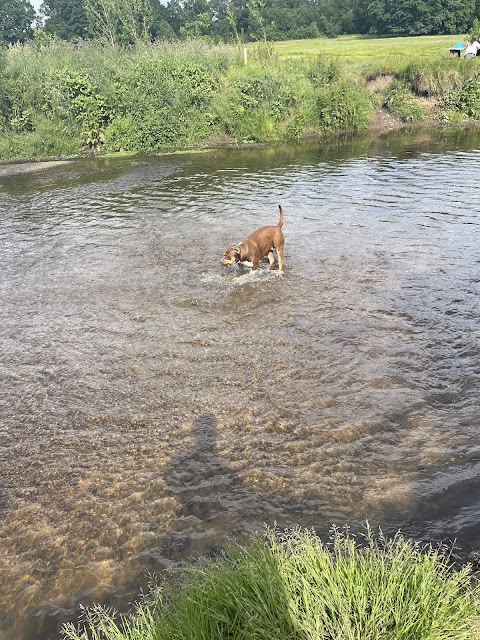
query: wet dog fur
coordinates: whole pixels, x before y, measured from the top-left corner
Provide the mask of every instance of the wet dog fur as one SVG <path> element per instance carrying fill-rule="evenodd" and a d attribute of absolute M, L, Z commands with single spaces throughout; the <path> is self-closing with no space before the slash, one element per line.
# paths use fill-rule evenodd
<path fill-rule="evenodd" d="M 257 269 L 261 260 L 268 255 L 270 269 L 274 263 L 274 256 L 273 251 L 275 250 L 278 262 L 278 270 L 283 271 L 283 265 L 284 236 L 282 231 L 283 221 L 283 210 L 279 204 L 279 209 L 280 215 L 278 224 L 275 226 L 265 226 L 256 230 L 238 244 L 229 246 L 225 251 L 223 257 L 219 263 L 223 266 L 231 266 L 238 263 L 242 265 L 251 267 L 253 271 Z"/>

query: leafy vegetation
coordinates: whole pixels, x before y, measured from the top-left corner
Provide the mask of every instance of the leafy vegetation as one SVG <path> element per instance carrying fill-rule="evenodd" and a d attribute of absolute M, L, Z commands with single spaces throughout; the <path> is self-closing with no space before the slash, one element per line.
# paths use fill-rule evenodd
<path fill-rule="evenodd" d="M 420 122 L 425 119 L 425 113 L 423 109 L 404 83 L 396 81 L 391 86 L 387 100 L 385 101 L 385 105 L 391 113 L 399 117 L 404 122 L 411 123 Z"/>
<path fill-rule="evenodd" d="M 450 121 L 456 121 L 470 119 L 480 120 L 480 75 L 468 81 L 460 90 L 451 92 L 446 95 L 444 101 L 446 115 L 446 119 Z"/>
<path fill-rule="evenodd" d="M 323 544 L 313 532 L 298 530 L 283 534 L 273 532 L 247 547 L 231 547 L 222 558 L 186 572 L 178 584 L 172 582 L 156 588 L 138 607 L 131 617 L 117 621 L 115 613 L 97 607 L 87 612 L 78 629 L 72 623 L 63 629 L 64 640 L 138 640 L 143 639 L 184 640 L 250 640 L 255 638 L 267 640 L 353 638 L 361 640 L 473 640 L 479 637 L 478 619 L 479 587 L 472 584 L 470 566 L 453 571 L 447 551 L 417 544 L 397 535 L 389 539 L 380 534 L 376 538 L 368 528 L 364 539 L 358 540 L 347 532 L 335 531 L 329 544 Z"/>
<path fill-rule="evenodd" d="M 223 144 L 295 139 L 314 134 L 321 136 L 366 129 L 376 109 L 383 106 L 405 122 L 418 122 L 425 118 L 424 98 L 435 102 L 437 113 L 443 109 L 442 121 L 453 122 L 479 118 L 475 98 L 480 71 L 480 58 L 467 61 L 449 58 L 446 38 L 433 37 L 433 44 L 428 38 L 368 39 L 338 38 L 334 52 L 328 39 L 278 43 L 262 42 L 248 46 L 246 62 L 243 47 L 209 44 L 202 40 L 157 44 L 138 42 L 132 47 L 111 46 L 103 41 L 62 42 L 56 39 L 47 39 L 5 49 L 0 54 L 0 156 L 5 159 L 69 154 L 82 151 L 150 153 Z M 417 46 L 416 55 L 385 56 L 392 48 L 406 52 L 413 49 Z M 369 85 L 382 77 L 391 79 L 380 92 Z M 317 51 L 310 50 L 312 41 L 317 44 Z"/>
<path fill-rule="evenodd" d="M 11 44 L 18 42 L 24 42 L 33 38 L 34 33 L 32 27 L 32 23 L 35 17 L 35 12 L 32 5 L 26 0 L 0 0 L 0 46 Z"/>
<path fill-rule="evenodd" d="M 367 128 L 373 107 L 369 93 L 362 87 L 346 80 L 342 80 L 324 86 L 319 93 L 317 100 L 318 120 L 322 129 L 329 132 L 346 131 L 358 131 Z"/>

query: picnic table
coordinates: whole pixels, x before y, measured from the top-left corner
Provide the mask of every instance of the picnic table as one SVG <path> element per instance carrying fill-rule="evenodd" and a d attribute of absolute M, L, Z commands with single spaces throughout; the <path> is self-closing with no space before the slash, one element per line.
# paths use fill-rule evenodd
<path fill-rule="evenodd" d="M 449 50 L 450 54 L 459 56 L 460 58 L 461 53 L 464 49 L 463 43 L 459 41 L 453 47 L 449 48 Z"/>

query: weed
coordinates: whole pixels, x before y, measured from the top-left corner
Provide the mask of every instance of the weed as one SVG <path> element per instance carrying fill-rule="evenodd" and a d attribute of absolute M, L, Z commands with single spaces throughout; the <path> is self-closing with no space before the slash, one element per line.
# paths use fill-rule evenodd
<path fill-rule="evenodd" d="M 399 81 L 394 81 L 389 90 L 387 99 L 385 101 L 384 106 L 394 115 L 398 116 L 403 122 L 412 123 L 422 122 L 425 118 L 425 111 L 419 103 L 417 98 L 412 94 L 404 83 Z"/>
<path fill-rule="evenodd" d="M 322 131 L 331 132 L 359 131 L 367 128 L 373 108 L 370 96 L 364 88 L 346 81 L 342 80 L 320 89 L 317 100 L 317 115 L 319 125 Z"/>
<path fill-rule="evenodd" d="M 459 120 L 471 119 L 480 120 L 480 78 L 472 78 L 458 91 L 453 91 L 446 95 L 444 101 L 444 106 L 446 114 L 450 114 L 449 121 L 452 121 L 453 112 L 457 112 Z"/>
<path fill-rule="evenodd" d="M 154 640 L 223 640 L 228 637 L 234 640 L 266 639 L 328 640 L 332 638 L 354 638 L 358 640 L 470 640 L 474 639 L 478 610 L 479 589 L 471 583 L 470 566 L 453 571 L 447 551 L 411 542 L 398 535 L 388 539 L 380 533 L 375 537 L 367 526 L 365 538 L 357 539 L 345 531 L 334 531 L 332 539 L 325 545 L 313 532 L 298 529 L 286 534 L 271 532 L 263 539 L 254 540 L 249 547 L 231 547 L 223 557 L 188 571 L 179 584 L 167 583 L 138 605 L 135 614 L 128 619 L 116 620 L 114 612 L 97 607 L 86 612 L 78 629 L 72 623 L 63 628 L 64 640 Z"/>

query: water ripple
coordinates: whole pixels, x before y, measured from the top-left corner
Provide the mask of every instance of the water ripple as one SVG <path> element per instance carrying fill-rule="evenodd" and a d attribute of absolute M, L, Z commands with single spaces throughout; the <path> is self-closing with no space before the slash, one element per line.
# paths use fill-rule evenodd
<path fill-rule="evenodd" d="M 314 526 L 323 533 L 334 523 L 371 521 L 424 538 L 456 537 L 473 547 L 480 508 L 477 501 L 480 358 L 478 321 L 480 221 L 477 211 L 477 145 L 465 131 L 463 142 L 387 138 L 338 143 L 331 150 L 318 145 L 218 151 L 213 154 L 143 159 L 77 161 L 33 176 L 2 180 L 0 280 L 1 385 L 0 520 L 0 627 L 19 640 L 46 638 L 55 633 L 60 621 L 74 617 L 79 604 L 100 600 L 124 609 L 148 576 L 223 545 L 226 534 L 244 538 L 265 524 Z M 278 203 L 285 208 L 286 270 L 241 275 L 236 271 L 222 271 L 219 261 L 227 244 L 242 240 L 254 227 L 278 222 Z"/>

